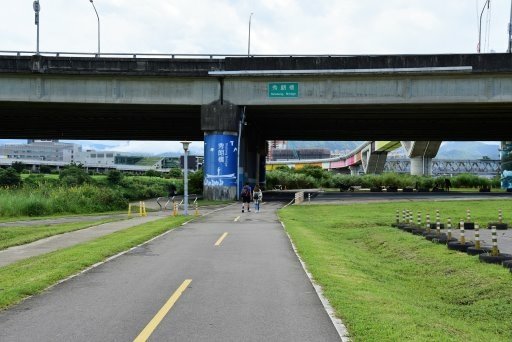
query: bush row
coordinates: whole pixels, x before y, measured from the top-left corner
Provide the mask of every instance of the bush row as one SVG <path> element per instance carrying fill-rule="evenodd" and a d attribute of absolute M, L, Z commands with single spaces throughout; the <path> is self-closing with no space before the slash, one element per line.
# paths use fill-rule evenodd
<path fill-rule="evenodd" d="M 431 189 L 435 187 L 444 188 L 446 178 L 450 179 L 451 187 L 460 188 L 500 188 L 500 178 L 489 179 L 470 174 L 463 174 L 452 177 L 434 177 L 416 176 L 392 173 L 387 173 L 379 175 L 371 174 L 354 176 L 345 174 L 336 174 L 320 168 L 316 166 L 307 166 L 301 169 L 296 170 L 284 166 L 272 171 L 267 172 L 266 179 L 267 188 L 271 189 L 278 185 L 291 189 L 302 188 L 334 188 L 347 189 L 353 186 L 360 186 L 364 188 L 389 187 L 406 188 L 406 187 L 427 189 Z"/>

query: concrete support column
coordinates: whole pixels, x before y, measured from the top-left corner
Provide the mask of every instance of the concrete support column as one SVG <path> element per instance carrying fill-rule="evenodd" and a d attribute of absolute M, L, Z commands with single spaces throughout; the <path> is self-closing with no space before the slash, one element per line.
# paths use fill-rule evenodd
<path fill-rule="evenodd" d="M 203 185 L 203 195 L 206 199 L 215 200 L 232 200 L 237 198 L 238 189 L 237 182 L 238 144 L 238 134 L 235 132 L 218 132 L 214 131 L 205 133 L 204 143 L 204 157 L 203 170 L 204 174 Z"/>
<path fill-rule="evenodd" d="M 430 157 L 416 156 L 418 157 L 413 157 L 410 159 L 411 161 L 410 167 L 411 175 L 419 175 L 428 176 L 432 175 L 432 159 L 434 159 Z"/>
<path fill-rule="evenodd" d="M 239 165 L 243 165 L 243 161 L 240 157 L 239 132 L 241 130 L 240 119 L 240 108 L 227 102 L 217 101 L 201 108 L 201 127 L 204 132 L 204 159 L 203 170 L 204 174 L 203 185 L 203 198 L 213 200 L 232 200 L 236 199 L 239 191 L 239 182 L 244 181 L 238 177 L 242 168 L 238 169 Z"/>
<path fill-rule="evenodd" d="M 266 189 L 266 155 L 260 155 L 259 158 L 259 172 L 258 183 L 262 189 Z"/>
<path fill-rule="evenodd" d="M 359 166 L 349 166 L 350 174 L 353 176 L 357 176 L 359 173 Z"/>

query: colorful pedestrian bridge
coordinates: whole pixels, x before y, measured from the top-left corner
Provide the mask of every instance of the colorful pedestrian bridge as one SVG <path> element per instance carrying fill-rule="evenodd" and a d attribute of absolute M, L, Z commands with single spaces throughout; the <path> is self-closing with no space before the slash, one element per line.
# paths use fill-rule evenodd
<path fill-rule="evenodd" d="M 406 150 L 408 156 L 411 160 L 411 174 L 424 175 L 430 175 L 432 172 L 432 159 L 436 156 L 442 141 L 366 141 L 360 145 L 349 153 L 344 155 L 325 159 L 295 160 L 267 161 L 266 170 L 272 170 L 280 166 L 285 165 L 299 169 L 307 165 L 316 165 L 328 170 L 348 170 L 353 174 L 358 174 L 361 169 L 366 173 L 383 173 L 388 153 L 403 146 Z"/>

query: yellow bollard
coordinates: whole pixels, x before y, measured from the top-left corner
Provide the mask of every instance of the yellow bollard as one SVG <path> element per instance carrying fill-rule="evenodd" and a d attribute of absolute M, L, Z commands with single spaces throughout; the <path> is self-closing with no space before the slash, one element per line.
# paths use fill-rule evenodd
<path fill-rule="evenodd" d="M 146 207 L 145 206 L 145 202 L 142 202 L 143 212 L 143 216 L 147 216 Z"/>
<path fill-rule="evenodd" d="M 175 201 L 173 201 L 173 216 L 177 216 L 177 205 Z"/>
<path fill-rule="evenodd" d="M 139 216 L 143 217 L 141 216 L 143 216 L 142 201 L 139 201 Z"/>
<path fill-rule="evenodd" d="M 128 211 L 128 215 L 130 218 L 131 214 L 131 204 L 129 204 Z"/>
<path fill-rule="evenodd" d="M 199 216 L 198 207 L 198 205 L 196 201 L 195 203 L 195 216 Z"/>

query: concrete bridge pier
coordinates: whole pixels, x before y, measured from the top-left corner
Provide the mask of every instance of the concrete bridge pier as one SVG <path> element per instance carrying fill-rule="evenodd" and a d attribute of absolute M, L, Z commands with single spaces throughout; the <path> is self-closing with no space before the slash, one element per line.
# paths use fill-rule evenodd
<path fill-rule="evenodd" d="M 419 157 L 414 157 L 410 158 L 410 171 L 411 175 L 432 175 L 432 157 L 428 157 L 418 156 Z"/>
<path fill-rule="evenodd" d="M 201 107 L 201 128 L 204 132 L 204 162 L 203 167 L 204 175 L 203 184 L 204 186 L 203 195 L 205 199 L 214 200 L 232 200 L 237 198 L 238 190 L 238 177 L 239 155 L 240 151 L 238 133 L 239 129 L 240 111 L 239 107 L 227 102 L 217 101 Z"/>
<path fill-rule="evenodd" d="M 432 160 L 437 154 L 442 141 L 401 141 L 402 146 L 406 149 L 408 155 L 411 160 L 411 175 L 422 175 L 427 176 L 432 175 Z"/>
<path fill-rule="evenodd" d="M 350 166 L 348 167 L 350 171 L 350 175 L 355 176 L 359 175 L 359 166 Z"/>

